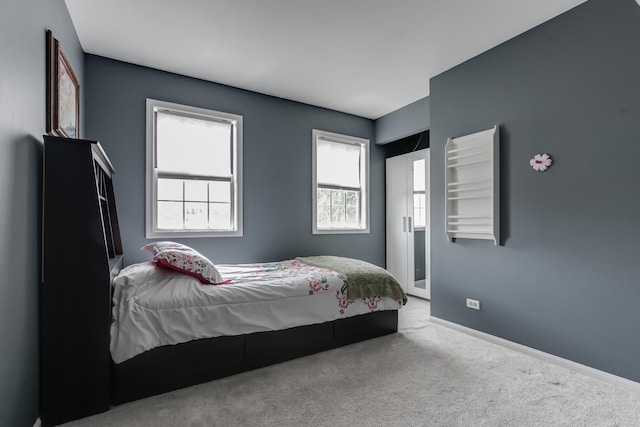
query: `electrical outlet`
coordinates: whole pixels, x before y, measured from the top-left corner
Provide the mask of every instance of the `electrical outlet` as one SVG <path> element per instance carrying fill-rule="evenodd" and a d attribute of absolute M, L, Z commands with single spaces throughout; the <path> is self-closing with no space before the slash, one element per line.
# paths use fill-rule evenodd
<path fill-rule="evenodd" d="M 475 300 L 467 298 L 466 301 L 466 307 L 469 308 L 477 310 L 480 310 L 480 302 L 477 300 Z"/>

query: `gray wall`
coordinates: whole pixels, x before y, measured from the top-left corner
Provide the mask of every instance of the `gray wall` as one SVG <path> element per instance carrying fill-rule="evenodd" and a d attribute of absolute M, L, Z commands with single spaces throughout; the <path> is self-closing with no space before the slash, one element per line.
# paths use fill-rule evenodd
<path fill-rule="evenodd" d="M 366 119 L 217 84 L 137 66 L 92 55 L 85 55 L 87 109 L 87 138 L 100 140 L 116 168 L 114 182 L 126 264 L 150 259 L 150 255 L 139 250 L 145 243 L 145 101 L 147 97 L 242 115 L 244 126 L 244 237 L 177 239 L 205 253 L 217 263 L 236 263 L 281 260 L 304 255 L 332 254 L 359 258 L 383 266 L 385 258 L 384 243 L 384 152 L 374 142 L 374 122 Z M 314 128 L 371 139 L 371 234 L 311 235 L 311 133 Z"/>
<path fill-rule="evenodd" d="M 79 79 L 82 93 L 83 79 L 82 52 L 63 0 L 11 0 L 3 2 L 0 18 L 0 201 L 0 263 L 0 343 L 0 426 L 32 426 L 38 415 L 38 291 L 40 279 L 40 231 L 42 136 L 45 130 L 45 30 L 50 28 L 61 43 Z"/>
<path fill-rule="evenodd" d="M 432 284 L 432 315 L 640 382 L 638 326 L 640 322 L 640 268 L 638 245 L 640 238 L 640 166 L 640 7 L 632 0 L 592 0 L 431 80 Z M 448 244 L 444 231 L 444 148 L 447 138 L 491 128 L 495 123 L 501 126 L 503 246 L 494 246 L 491 242 L 463 239 Z M 549 153 L 555 162 L 547 172 L 535 172 L 527 163 L 536 153 Z M 465 297 L 481 300 L 482 311 L 465 309 Z"/>
<path fill-rule="evenodd" d="M 430 115 L 430 101 L 429 97 L 425 97 L 377 119 L 375 123 L 375 140 L 377 144 L 384 144 L 402 139 L 426 130 L 430 127 L 429 119 Z"/>

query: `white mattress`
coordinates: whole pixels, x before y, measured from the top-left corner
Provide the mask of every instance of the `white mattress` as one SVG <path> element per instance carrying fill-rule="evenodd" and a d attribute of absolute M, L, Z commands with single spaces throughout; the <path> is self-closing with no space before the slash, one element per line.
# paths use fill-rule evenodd
<path fill-rule="evenodd" d="M 111 354 L 115 363 L 121 363 L 143 352 L 159 346 L 186 342 L 195 339 L 229 335 L 237 335 L 320 323 L 380 310 L 396 310 L 402 307 L 401 299 L 386 297 L 376 297 L 347 300 L 345 281 L 335 271 L 310 266 L 294 260 L 273 263 L 216 265 L 223 277 L 233 282 L 225 285 L 204 285 L 192 277 L 158 267 L 152 262 L 136 264 L 127 267 L 114 279 L 113 320 L 111 327 Z"/>

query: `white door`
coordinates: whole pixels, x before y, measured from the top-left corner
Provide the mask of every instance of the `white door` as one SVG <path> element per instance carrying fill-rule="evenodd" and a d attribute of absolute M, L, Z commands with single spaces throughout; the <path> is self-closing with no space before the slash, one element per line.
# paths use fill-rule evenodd
<path fill-rule="evenodd" d="M 387 268 L 400 283 L 407 293 L 423 298 L 430 299 L 430 271 L 429 264 L 430 234 L 428 214 L 428 181 L 429 151 L 428 149 L 386 159 L 386 206 L 387 216 L 386 220 Z"/>
<path fill-rule="evenodd" d="M 386 256 L 386 265 L 387 269 L 398 281 L 406 292 L 408 291 L 408 272 L 407 268 L 408 250 L 407 235 L 406 231 L 407 223 L 406 215 L 407 210 L 406 189 L 407 184 L 406 161 L 403 155 L 386 159 Z"/>

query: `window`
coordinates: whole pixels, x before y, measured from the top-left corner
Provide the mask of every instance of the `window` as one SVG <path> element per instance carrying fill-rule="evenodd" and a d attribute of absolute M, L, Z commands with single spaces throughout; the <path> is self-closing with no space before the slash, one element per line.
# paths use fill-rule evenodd
<path fill-rule="evenodd" d="M 413 160 L 413 205 L 414 229 L 424 229 L 426 225 L 426 182 L 425 169 L 426 163 L 425 159 Z"/>
<path fill-rule="evenodd" d="M 369 181 L 369 140 L 316 130 L 312 131 L 313 148 L 312 152 L 313 170 L 313 220 L 313 234 L 344 233 L 368 233 L 369 197 L 368 193 Z"/>
<path fill-rule="evenodd" d="M 147 98 L 147 237 L 189 237 L 242 236 L 242 116 L 154 100 Z"/>

